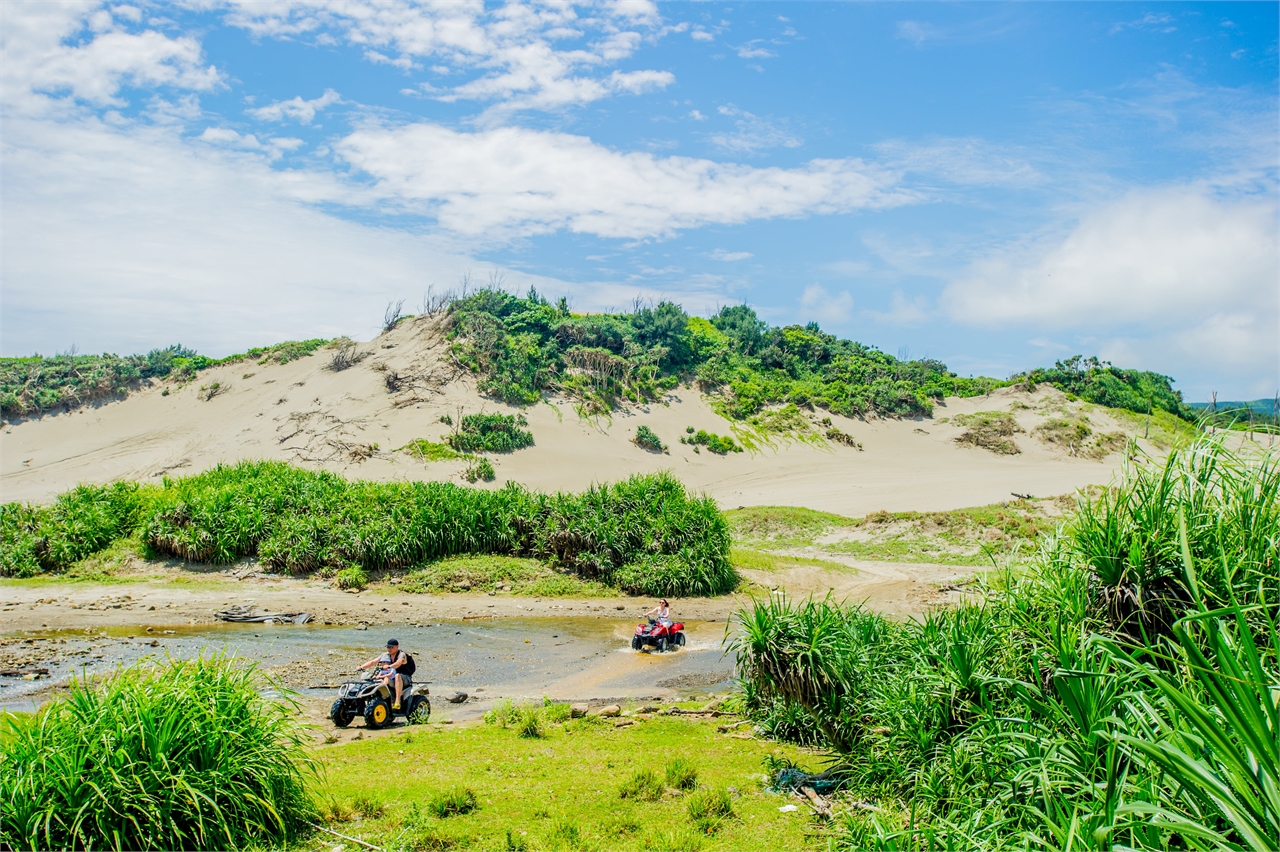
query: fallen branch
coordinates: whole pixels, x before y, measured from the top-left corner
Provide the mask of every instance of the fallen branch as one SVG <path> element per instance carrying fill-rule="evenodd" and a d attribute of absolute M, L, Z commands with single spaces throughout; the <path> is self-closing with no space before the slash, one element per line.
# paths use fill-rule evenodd
<path fill-rule="evenodd" d="M 380 852 L 385 852 L 384 848 L 369 843 L 360 839 L 348 836 L 316 824 L 308 822 L 307 824 L 316 829 L 346 840 L 356 843 L 366 848 Z"/>

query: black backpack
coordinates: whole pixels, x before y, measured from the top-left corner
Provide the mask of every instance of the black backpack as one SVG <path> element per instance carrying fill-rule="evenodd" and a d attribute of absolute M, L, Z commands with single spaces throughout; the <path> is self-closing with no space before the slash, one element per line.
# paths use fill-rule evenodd
<path fill-rule="evenodd" d="M 398 668 L 398 672 L 410 678 L 416 671 L 416 665 L 412 656 L 406 653 L 405 656 L 405 662 Z"/>

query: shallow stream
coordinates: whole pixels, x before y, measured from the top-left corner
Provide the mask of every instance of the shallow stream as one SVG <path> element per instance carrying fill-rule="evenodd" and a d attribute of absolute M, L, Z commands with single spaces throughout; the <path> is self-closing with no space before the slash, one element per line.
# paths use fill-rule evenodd
<path fill-rule="evenodd" d="M 549 698 L 560 700 L 655 697 L 709 692 L 728 686 L 735 662 L 722 648 L 724 623 L 686 623 L 687 646 L 664 654 L 631 651 L 629 644 L 635 622 L 589 617 L 545 617 L 448 620 L 424 625 L 370 628 L 308 625 L 224 624 L 166 628 L 114 627 L 85 630 L 33 630 L 0 635 L 5 661 L 1 668 L 48 668 L 49 676 L 30 681 L 18 676 L 0 676 L 0 708 L 28 711 L 48 698 L 52 687 L 80 674 L 96 675 L 144 657 L 190 658 L 202 653 L 222 652 L 255 661 L 287 686 L 308 698 L 330 696 L 337 683 L 354 678 L 356 666 L 381 652 L 387 639 L 395 637 L 416 661 L 415 684 L 426 685 L 437 700 L 463 690 L 475 698 Z"/>

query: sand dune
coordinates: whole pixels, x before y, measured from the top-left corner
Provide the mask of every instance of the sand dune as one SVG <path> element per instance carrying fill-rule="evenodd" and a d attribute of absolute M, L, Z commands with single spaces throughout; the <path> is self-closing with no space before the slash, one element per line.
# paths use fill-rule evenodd
<path fill-rule="evenodd" d="M 339 373 L 326 369 L 332 352 L 324 351 L 284 365 L 243 362 L 210 369 L 186 386 L 153 384 L 120 400 L 85 409 L 6 425 L 0 437 L 0 496 L 6 501 L 45 501 L 77 483 L 130 479 L 153 481 L 247 458 L 280 459 L 357 478 L 384 480 L 456 479 L 464 465 L 458 462 L 422 463 L 396 450 L 415 438 L 440 440 L 449 430 L 440 415 L 516 410 L 478 395 L 472 381 L 448 361 L 446 344 L 432 320 L 419 317 L 359 347 L 365 360 Z M 1119 453 L 1099 461 L 1073 457 L 1032 437 L 1031 430 L 1051 415 L 1084 409 L 1097 432 L 1124 429 L 1103 410 L 1071 402 L 1051 387 L 1030 394 L 1005 388 L 986 397 L 946 400 L 929 420 L 831 419 L 863 448 L 781 441 L 758 452 L 718 456 L 677 443 L 687 425 L 727 435 L 732 430 L 695 389 L 680 388 L 662 403 L 616 411 L 611 418 L 581 419 L 569 401 L 552 401 L 524 409 L 537 445 L 493 460 L 499 477 L 486 488 L 514 481 L 533 488 L 575 490 L 635 473 L 669 469 L 692 487 L 711 495 L 724 506 L 794 505 L 856 516 L 877 510 L 944 510 L 1008 500 L 1012 492 L 1047 497 L 1110 481 L 1121 463 Z M 1022 453 L 1007 457 L 954 443 L 963 429 L 948 420 L 959 413 L 1010 409 L 1027 434 L 1015 436 Z M 669 454 L 651 454 L 630 443 L 639 424 L 649 425 L 670 447 Z M 387 372 L 400 376 L 400 390 L 388 391 Z M 211 383 L 218 382 L 221 393 L 206 399 Z M 376 443 L 372 457 L 359 457 Z"/>

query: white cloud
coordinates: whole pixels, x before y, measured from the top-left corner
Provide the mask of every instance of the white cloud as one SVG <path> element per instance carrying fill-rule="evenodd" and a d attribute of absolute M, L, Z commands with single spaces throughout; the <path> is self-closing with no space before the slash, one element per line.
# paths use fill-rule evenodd
<path fill-rule="evenodd" d="M 1141 355 L 1139 363 L 1168 372 L 1176 366 L 1201 374 L 1212 365 L 1226 370 L 1249 366 L 1253 375 L 1276 376 L 1278 361 L 1280 297 L 1275 194 L 1220 197 L 1210 187 L 1199 185 L 1135 191 L 1088 214 L 1065 236 L 999 252 L 978 261 L 946 287 L 941 302 L 953 320 L 989 327 L 1017 324 L 1098 334 L 1120 332 L 1107 344 L 1116 352 Z"/>
<path fill-rule="evenodd" d="M 199 42 L 188 36 L 173 38 L 153 30 L 131 32 L 107 11 L 89 3 L 6 2 L 0 36 L 0 53 L 4 58 L 4 73 L 0 76 L 3 101 L 10 111 L 33 112 L 55 108 L 62 95 L 100 107 L 124 105 L 119 93 L 123 87 L 170 87 L 202 91 L 215 88 L 221 81 L 221 72 L 205 64 Z M 134 17 L 127 8 L 118 16 L 130 24 Z"/>
<path fill-rule="evenodd" d="M 707 42 L 714 41 L 715 35 L 699 25 L 695 25 L 691 32 L 691 36 L 694 40 Z"/>
<path fill-rule="evenodd" d="M 1181 318 L 1221 306 L 1276 303 L 1276 208 L 1271 200 L 1253 198 L 1221 200 L 1199 187 L 1136 191 L 1088 215 L 1060 242 L 991 256 L 980 261 L 947 288 L 943 301 L 952 317 L 982 326 L 1024 321 L 1052 327 L 1122 325 L 1138 319 Z"/>
<path fill-rule="evenodd" d="M 873 145 L 886 166 L 934 178 L 957 185 L 1026 187 L 1042 184 L 1046 177 L 1015 152 L 991 144 L 979 138 L 954 138 L 940 137 L 918 142 L 899 140 L 887 140 Z"/>
<path fill-rule="evenodd" d="M 735 130 L 731 133 L 720 133 L 708 135 L 708 141 L 725 151 L 738 154 L 752 154 L 759 151 L 780 147 L 793 148 L 800 147 L 804 141 L 789 131 L 753 114 L 729 104 L 718 108 L 719 114 L 734 118 Z"/>
<path fill-rule="evenodd" d="M 820 285 L 812 284 L 805 288 L 800 300 L 800 306 L 805 319 L 816 320 L 824 325 L 845 322 L 852 314 L 854 303 L 852 295 L 846 289 L 832 295 Z"/>
<path fill-rule="evenodd" d="M 914 326 L 919 325 L 931 318 L 933 313 L 929 305 L 928 299 L 923 296 L 907 297 L 902 290 L 895 290 L 891 298 L 889 309 L 885 311 L 868 310 L 864 312 L 868 317 L 880 323 L 897 326 Z"/>
<path fill-rule="evenodd" d="M 1170 15 L 1163 13 L 1147 13 L 1143 17 L 1127 22 L 1118 22 L 1110 29 L 1110 34 L 1114 35 L 1126 29 L 1144 29 L 1167 34 L 1176 31 L 1176 26 L 1173 25 L 1173 19 Z"/>
<path fill-rule="evenodd" d="M 712 259 L 729 262 L 744 260 L 753 257 L 753 253 L 744 251 L 730 252 L 723 249 L 716 249 L 709 254 Z"/>
<path fill-rule="evenodd" d="M 736 48 L 737 55 L 741 58 L 748 59 L 773 58 L 777 56 L 774 51 L 758 46 L 763 40 L 756 39 L 749 42 Z"/>
<path fill-rule="evenodd" d="M 511 127 L 465 134 L 434 124 L 420 123 L 394 128 L 368 126 L 341 140 L 335 148 L 343 158 L 375 179 L 371 193 L 408 211 L 435 215 L 442 226 L 459 234 L 492 239 L 564 229 L 606 237 L 641 238 L 669 235 L 676 230 L 714 223 L 729 224 L 765 218 L 839 212 L 904 203 L 909 196 L 897 193 L 887 175 L 857 159 L 815 160 L 795 169 L 758 168 L 683 157 L 659 157 L 649 153 L 614 151 L 580 136 Z"/>
<path fill-rule="evenodd" d="M 634 94 L 671 85 L 675 78 L 669 71 L 647 70 L 604 72 L 605 67 L 632 56 L 645 39 L 656 39 L 683 26 L 663 28 L 655 5 L 644 0 L 596 4 L 553 3 L 537 4 L 511 3 L 487 9 L 482 0 L 461 0 L 424 5 L 403 0 L 364 3 L 357 0 L 292 0 L 267 4 L 251 0 L 231 0 L 228 21 L 261 37 L 341 40 L 363 49 L 368 60 L 391 64 L 408 71 L 419 66 L 419 60 L 436 60 L 434 67 L 472 74 L 473 78 L 435 94 L 441 101 L 472 100 L 494 102 L 484 119 L 490 121 L 514 110 L 551 109 L 587 103 L 615 94 Z"/>
<path fill-rule="evenodd" d="M 320 97 L 309 100 L 305 100 L 298 96 L 286 101 L 281 101 L 257 108 L 247 110 L 248 114 L 265 121 L 281 121 L 287 118 L 293 119 L 303 124 L 310 124 L 314 119 L 317 112 L 341 100 L 340 95 L 332 89 L 326 89 Z"/>
<path fill-rule="evenodd" d="M 944 37 L 944 31 L 930 23 L 909 20 L 897 22 L 895 37 L 912 41 L 918 46 L 929 40 L 934 40 Z"/>

